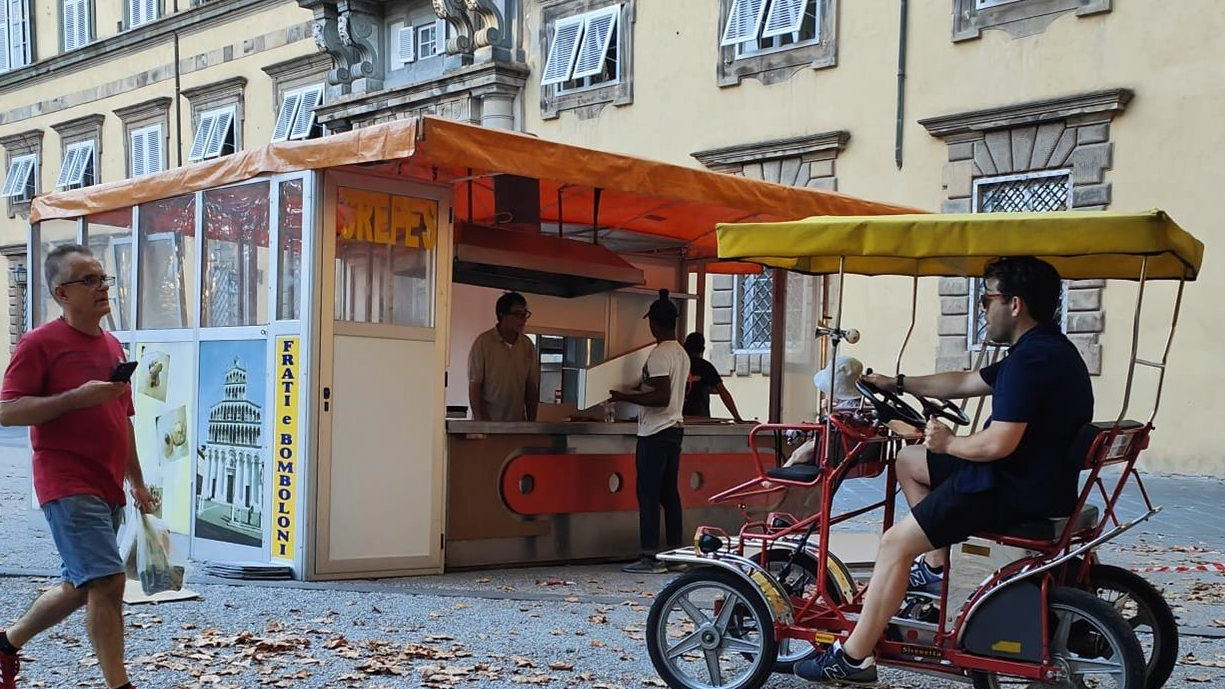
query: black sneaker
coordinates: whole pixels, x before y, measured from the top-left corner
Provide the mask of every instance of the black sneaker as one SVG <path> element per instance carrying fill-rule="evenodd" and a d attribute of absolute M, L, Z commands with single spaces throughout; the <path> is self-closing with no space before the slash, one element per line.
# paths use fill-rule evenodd
<path fill-rule="evenodd" d="M 870 656 L 862 661 L 858 666 L 849 663 L 840 642 L 837 642 L 819 657 L 802 661 L 795 665 L 794 673 L 804 679 L 818 682 L 870 686 L 877 682 L 878 676 L 874 658 Z"/>
<path fill-rule="evenodd" d="M 624 572 L 637 574 L 642 573 L 657 574 L 666 573 L 668 570 L 666 565 L 652 556 L 642 556 L 639 560 L 625 565 L 620 569 Z"/>
<path fill-rule="evenodd" d="M 921 556 L 911 564 L 908 580 L 908 593 L 921 593 L 936 597 L 940 597 L 943 578 L 943 573 L 934 572 Z"/>

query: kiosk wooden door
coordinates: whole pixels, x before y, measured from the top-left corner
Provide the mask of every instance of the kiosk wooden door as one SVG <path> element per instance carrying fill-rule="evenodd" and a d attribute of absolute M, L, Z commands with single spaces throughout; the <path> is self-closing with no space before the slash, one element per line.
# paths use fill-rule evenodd
<path fill-rule="evenodd" d="M 450 262 L 447 189 L 332 173 L 325 178 L 320 242 L 322 287 L 319 338 L 319 373 L 314 399 L 319 421 L 315 534 L 313 560 L 313 578 L 345 578 L 436 572 L 442 571 L 445 428 L 444 374 L 446 363 Z"/>

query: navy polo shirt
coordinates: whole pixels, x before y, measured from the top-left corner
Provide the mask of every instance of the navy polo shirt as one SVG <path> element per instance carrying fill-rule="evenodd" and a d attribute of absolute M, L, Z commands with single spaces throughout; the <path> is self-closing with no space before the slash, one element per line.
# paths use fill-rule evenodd
<path fill-rule="evenodd" d="M 1069 450 L 1078 431 L 1092 420 L 1094 399 L 1090 377 L 1083 359 L 1073 343 L 1053 323 L 1031 327 L 1010 349 L 1007 358 L 980 370 L 981 377 L 992 389 L 992 421 L 1027 423 L 1019 445 L 1010 456 L 982 466 L 991 469 L 991 481 L 1004 502 L 1019 514 L 1034 517 L 1061 517 L 1069 514 L 1077 499 L 1078 479 L 1082 458 L 1069 457 Z"/>

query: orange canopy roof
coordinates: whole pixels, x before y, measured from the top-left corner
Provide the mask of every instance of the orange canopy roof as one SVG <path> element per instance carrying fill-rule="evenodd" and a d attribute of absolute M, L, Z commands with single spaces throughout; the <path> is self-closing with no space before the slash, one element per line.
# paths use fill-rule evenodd
<path fill-rule="evenodd" d="M 588 225 L 631 231 L 685 243 L 688 259 L 708 259 L 716 257 L 715 225 L 719 223 L 784 221 L 819 215 L 879 215 L 923 212 L 916 209 L 863 200 L 835 192 L 787 186 L 544 140 L 533 136 L 427 116 L 376 125 L 308 141 L 283 142 L 143 177 L 39 196 L 33 200 L 30 221 L 80 217 L 246 180 L 260 175 L 361 165 L 371 174 L 453 185 L 455 217 L 489 223 L 493 215 L 492 175 L 508 173 L 540 180 L 542 224 L 547 232 L 551 224 Z"/>

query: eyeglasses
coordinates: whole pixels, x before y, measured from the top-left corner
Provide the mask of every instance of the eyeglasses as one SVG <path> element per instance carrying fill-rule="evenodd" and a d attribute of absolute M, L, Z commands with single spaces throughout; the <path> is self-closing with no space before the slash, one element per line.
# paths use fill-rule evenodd
<path fill-rule="evenodd" d="M 90 288 L 95 289 L 103 285 L 109 287 L 115 285 L 117 280 L 116 276 L 93 274 L 77 280 L 69 281 L 60 283 L 60 286 L 64 286 L 76 284 L 83 284 Z"/>
<path fill-rule="evenodd" d="M 979 299 L 979 303 L 982 310 L 987 310 L 994 299 L 998 298 L 1007 299 L 1011 297 L 1003 293 L 995 292 L 997 293 L 984 292 Z"/>

